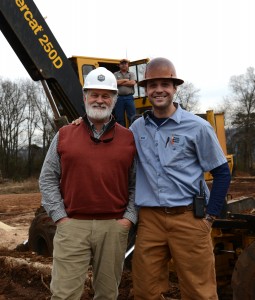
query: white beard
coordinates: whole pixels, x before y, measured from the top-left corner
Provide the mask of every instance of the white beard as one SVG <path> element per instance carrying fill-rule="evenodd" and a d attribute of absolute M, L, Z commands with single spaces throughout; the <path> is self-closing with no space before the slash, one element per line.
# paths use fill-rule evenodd
<path fill-rule="evenodd" d="M 87 104 L 87 102 L 85 102 L 85 106 L 86 112 L 89 118 L 97 120 L 104 120 L 109 118 L 112 112 L 113 107 L 108 107 L 105 105 L 100 105 L 105 109 L 98 109 L 94 107 L 91 105 Z"/>

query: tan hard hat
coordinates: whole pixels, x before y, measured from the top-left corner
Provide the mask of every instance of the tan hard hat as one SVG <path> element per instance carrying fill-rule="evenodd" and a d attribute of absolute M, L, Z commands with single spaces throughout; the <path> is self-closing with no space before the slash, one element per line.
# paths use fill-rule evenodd
<path fill-rule="evenodd" d="M 129 60 L 125 58 L 120 60 L 120 64 L 123 62 L 129 63 Z"/>
<path fill-rule="evenodd" d="M 183 80 L 176 77 L 176 71 L 174 66 L 172 62 L 169 60 L 165 58 L 159 57 L 160 58 L 155 58 L 150 61 L 146 66 L 145 74 L 144 75 L 144 79 L 138 82 L 139 87 L 140 86 L 145 87 L 148 80 L 157 79 L 172 79 L 176 85 L 180 85 L 184 83 L 184 81 Z"/>

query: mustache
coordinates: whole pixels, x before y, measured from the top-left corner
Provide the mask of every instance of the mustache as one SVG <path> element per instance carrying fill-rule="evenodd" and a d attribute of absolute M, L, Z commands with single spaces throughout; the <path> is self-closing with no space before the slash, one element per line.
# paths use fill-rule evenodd
<path fill-rule="evenodd" d="M 98 107 L 103 108 L 107 108 L 107 105 L 103 104 L 94 104 L 90 106 L 93 108 L 97 108 Z"/>

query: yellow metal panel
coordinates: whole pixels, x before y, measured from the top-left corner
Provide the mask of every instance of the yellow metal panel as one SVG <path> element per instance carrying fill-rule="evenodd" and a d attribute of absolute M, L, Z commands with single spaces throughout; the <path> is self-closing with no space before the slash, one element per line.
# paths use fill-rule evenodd
<path fill-rule="evenodd" d="M 143 113 L 145 110 L 150 109 L 151 109 L 151 104 L 147 97 L 143 97 L 141 98 L 136 98 L 135 101 L 136 113 L 139 114 Z"/>
<path fill-rule="evenodd" d="M 223 113 L 217 114 L 215 114 L 216 132 L 218 139 L 225 155 L 227 155 L 226 140 L 224 119 L 224 115 Z"/>
<path fill-rule="evenodd" d="M 206 112 L 207 118 L 207 120 L 211 125 L 214 129 L 216 133 L 218 139 L 222 149 L 227 159 L 228 164 L 230 169 L 231 174 L 232 174 L 233 168 L 233 155 L 231 155 L 227 154 L 226 138 L 225 131 L 224 117 L 224 113 L 218 113 L 214 114 L 213 110 L 209 110 Z M 205 180 L 209 180 L 208 181 L 213 179 L 210 173 L 208 172 L 206 173 L 205 174 Z"/>

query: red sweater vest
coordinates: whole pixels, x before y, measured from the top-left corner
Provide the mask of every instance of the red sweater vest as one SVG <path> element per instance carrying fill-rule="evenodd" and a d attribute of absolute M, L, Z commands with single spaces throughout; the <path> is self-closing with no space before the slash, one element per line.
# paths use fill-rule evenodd
<path fill-rule="evenodd" d="M 59 131 L 58 154 L 59 152 L 61 163 L 61 193 L 64 200 L 66 211 L 69 217 L 80 219 L 106 219 L 121 218 L 127 206 L 129 198 L 128 188 L 129 172 L 136 152 L 134 139 L 131 131 L 117 124 L 108 132 L 103 135 L 102 139 L 114 137 L 112 141 L 108 143 L 95 143 L 90 138 L 88 128 L 83 121 L 79 126 L 70 125 L 62 127 Z"/>

